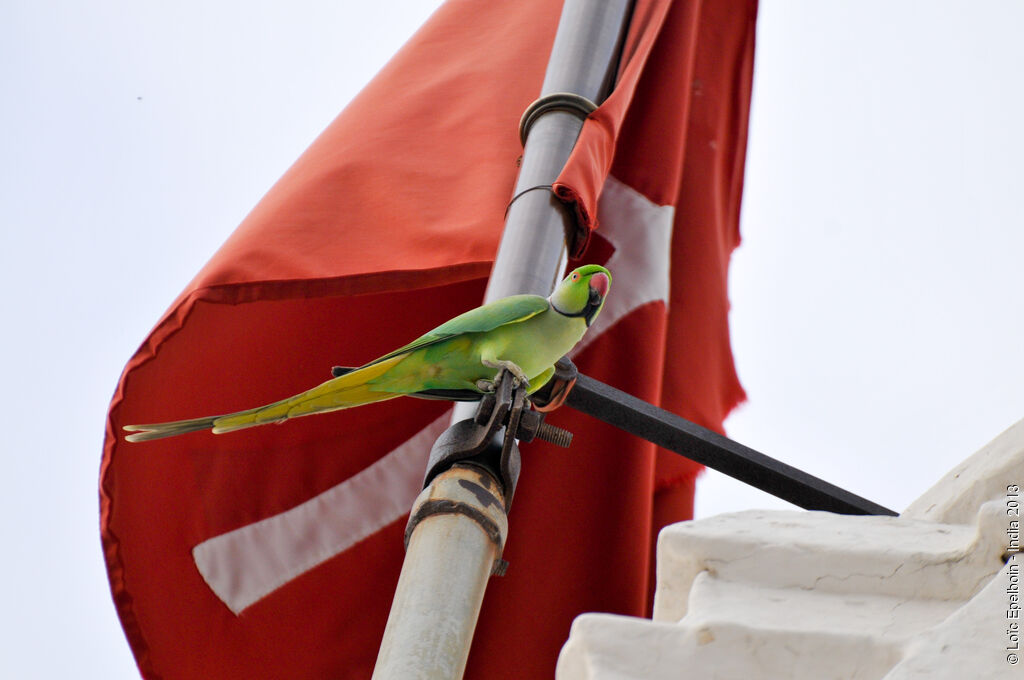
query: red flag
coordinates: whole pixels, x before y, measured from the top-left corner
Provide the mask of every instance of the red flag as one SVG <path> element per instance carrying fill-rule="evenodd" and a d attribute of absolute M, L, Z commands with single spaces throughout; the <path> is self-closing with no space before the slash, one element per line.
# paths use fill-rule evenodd
<path fill-rule="evenodd" d="M 332 364 L 359 365 L 480 302 L 515 179 L 519 115 L 538 94 L 561 7 L 541 0 L 512 3 L 448 2 L 279 181 L 167 312 L 125 368 L 110 408 L 100 481 L 102 539 L 114 600 L 139 667 L 147 678 L 369 678 L 401 565 L 405 515 L 420 484 L 430 443 L 448 424 L 448 404 L 405 399 L 219 436 L 201 433 L 141 444 L 124 444 L 121 425 L 227 412 L 279 399 L 325 380 Z M 574 358 L 583 372 L 714 428 L 741 397 L 728 343 L 726 276 L 729 255 L 736 244 L 753 50 L 755 3 L 637 0 L 615 92 L 587 123 L 556 189 L 575 206 L 591 243 L 583 258 L 609 265 L 615 280 L 607 306 Z M 466 678 L 549 678 L 573 617 L 586 610 L 643 615 L 648 605 L 649 549 L 658 526 L 689 514 L 696 467 L 566 408 L 549 419 L 577 433 L 571 452 L 527 444 L 505 554 L 512 567 L 488 586 Z"/>

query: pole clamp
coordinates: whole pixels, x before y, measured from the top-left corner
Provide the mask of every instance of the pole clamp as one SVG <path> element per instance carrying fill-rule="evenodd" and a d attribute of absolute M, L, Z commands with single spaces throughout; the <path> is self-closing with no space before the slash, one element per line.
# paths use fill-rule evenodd
<path fill-rule="evenodd" d="M 424 483 L 425 489 L 437 475 L 459 462 L 471 463 L 489 470 L 502 483 L 505 506 L 510 506 L 521 467 L 521 459 L 517 442 L 528 442 L 537 438 L 565 447 L 571 442 L 571 433 L 544 423 L 544 413 L 531 409 L 531 400 L 527 398 L 526 389 L 510 372 L 503 370 L 494 382 L 494 391 L 483 395 L 474 418 L 462 420 L 453 424 L 435 441 L 429 456 Z"/>

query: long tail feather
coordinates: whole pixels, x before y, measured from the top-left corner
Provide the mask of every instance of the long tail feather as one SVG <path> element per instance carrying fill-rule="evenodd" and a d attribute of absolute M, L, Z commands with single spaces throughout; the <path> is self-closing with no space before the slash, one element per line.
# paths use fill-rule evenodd
<path fill-rule="evenodd" d="M 126 436 L 126 441 L 133 442 L 140 442 L 212 428 L 217 416 L 207 417 L 163 423 L 134 425 L 127 425 L 123 427 L 124 430 L 136 433 Z"/>
<path fill-rule="evenodd" d="M 343 409 L 402 396 L 395 393 L 373 391 L 366 383 L 382 374 L 405 357 L 399 356 L 351 371 L 307 391 L 277 402 L 231 414 L 152 424 L 123 426 L 125 431 L 136 433 L 125 436 L 128 442 L 140 442 L 207 429 L 211 429 L 214 435 L 264 424 L 279 422 L 292 418 Z"/>

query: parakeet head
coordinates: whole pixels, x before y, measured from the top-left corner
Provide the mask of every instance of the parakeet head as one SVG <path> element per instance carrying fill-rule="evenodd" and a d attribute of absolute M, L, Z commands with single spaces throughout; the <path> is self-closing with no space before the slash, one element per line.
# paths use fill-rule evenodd
<path fill-rule="evenodd" d="M 562 315 L 572 317 L 582 317 L 589 327 L 601 309 L 610 286 L 611 276 L 608 270 L 598 265 L 585 265 L 570 272 L 568 276 L 561 281 L 549 298 L 554 309 Z"/>

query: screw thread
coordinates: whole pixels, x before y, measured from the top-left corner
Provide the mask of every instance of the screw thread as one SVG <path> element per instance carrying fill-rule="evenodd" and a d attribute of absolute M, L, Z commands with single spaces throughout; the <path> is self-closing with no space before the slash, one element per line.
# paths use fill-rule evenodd
<path fill-rule="evenodd" d="M 536 433 L 535 437 L 560 447 L 567 448 L 571 443 L 573 437 L 572 433 L 564 429 L 546 423 L 542 423 Z"/>

